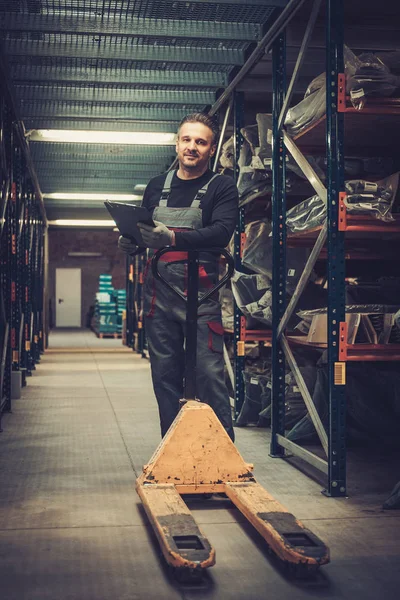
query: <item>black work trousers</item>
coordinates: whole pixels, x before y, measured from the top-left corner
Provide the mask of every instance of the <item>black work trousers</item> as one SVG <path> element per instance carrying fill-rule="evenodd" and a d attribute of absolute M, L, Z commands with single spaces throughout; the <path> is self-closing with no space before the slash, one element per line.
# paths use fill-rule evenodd
<path fill-rule="evenodd" d="M 183 398 L 183 388 L 185 361 L 184 348 L 186 332 L 186 304 L 170 290 L 150 276 L 145 289 L 145 328 L 151 365 L 152 378 L 159 409 L 162 436 L 165 435 L 179 411 L 179 400 Z M 223 334 L 220 303 L 210 298 L 199 310 L 197 330 L 197 371 L 196 386 L 198 399 L 210 405 L 233 441 L 234 437 L 230 400 L 224 377 Z"/>

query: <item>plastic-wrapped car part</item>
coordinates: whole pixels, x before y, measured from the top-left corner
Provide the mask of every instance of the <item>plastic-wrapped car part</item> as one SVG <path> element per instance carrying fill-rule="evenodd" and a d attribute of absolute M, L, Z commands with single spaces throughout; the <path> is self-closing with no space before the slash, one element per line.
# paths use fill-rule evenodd
<path fill-rule="evenodd" d="M 246 227 L 246 241 L 243 252 L 242 260 L 242 264 L 253 271 L 266 275 L 272 279 L 272 250 L 271 223 L 268 221 L 255 221 L 250 223 Z M 310 253 L 309 248 L 287 248 L 287 271 L 286 290 L 288 294 L 292 294 L 302 273 Z"/>
<path fill-rule="evenodd" d="M 258 127 L 259 147 L 256 158 L 256 163 L 260 166 L 271 170 L 272 150 L 272 115 L 267 113 L 257 113 L 256 118 Z M 287 170 L 292 172 L 303 180 L 308 180 L 289 152 L 286 155 L 286 164 Z M 307 155 L 306 157 L 316 173 L 321 180 L 325 180 L 325 170 L 321 167 L 322 157 L 320 158 Z"/>
<path fill-rule="evenodd" d="M 250 125 L 245 127 L 240 130 L 244 140 L 248 143 L 250 148 L 253 155 L 256 154 L 256 150 L 259 146 L 258 126 L 256 124 Z"/>
<path fill-rule="evenodd" d="M 267 113 L 257 113 L 256 116 L 257 125 L 258 129 L 259 145 L 259 156 L 264 165 L 266 164 L 265 162 L 272 158 L 272 148 L 271 144 L 272 130 L 272 115 Z"/>
<path fill-rule="evenodd" d="M 301 232 L 321 225 L 325 222 L 327 213 L 326 206 L 319 196 L 315 195 L 307 199 L 290 209 L 287 213 L 286 223 L 287 229 L 293 232 Z"/>
<path fill-rule="evenodd" d="M 399 172 L 394 174 L 378 182 L 372 182 L 360 180 L 351 180 L 345 182 L 345 188 L 347 193 L 345 201 L 348 213 L 368 214 L 372 214 L 379 219 L 388 222 L 394 220 L 391 211 L 395 196 L 397 192 L 399 179 Z"/>
<path fill-rule="evenodd" d="M 254 274 L 248 275 L 236 271 L 233 276 L 231 281 L 233 294 L 238 306 L 245 316 L 250 316 L 264 323 L 270 327 L 272 323 L 272 285 L 270 280 L 266 275 Z"/>
<path fill-rule="evenodd" d="M 347 92 L 350 93 L 351 102 L 356 109 L 361 110 L 365 105 L 366 97 L 385 97 L 392 96 L 395 91 L 400 85 L 400 77 L 392 73 L 389 68 L 380 57 L 373 53 L 364 53 L 356 57 L 349 48 L 345 47 L 344 53 L 346 64 L 351 65 L 351 69 L 348 69 L 346 87 Z"/>
<path fill-rule="evenodd" d="M 308 86 L 304 95 L 304 99 L 310 96 L 316 92 L 317 91 L 325 88 L 326 81 L 326 77 L 325 73 L 322 73 L 315 78 L 314 78 Z"/>
<path fill-rule="evenodd" d="M 234 141 L 232 135 L 223 145 L 221 151 L 220 159 L 219 160 L 222 167 L 232 169 L 234 168 Z"/>
<path fill-rule="evenodd" d="M 272 377 L 270 365 L 269 368 L 261 373 L 249 369 L 243 372 L 243 376 L 245 388 L 245 400 L 236 422 L 236 426 L 245 426 L 253 423 L 259 427 L 268 427 L 271 423 L 271 407 Z M 289 372 L 285 377 L 285 428 L 290 429 L 300 420 L 304 417 L 307 412 L 305 404 L 295 380 L 293 374 Z M 304 367 L 300 367 L 300 371 L 312 395 L 315 386 L 317 371 L 316 366 L 312 365 Z"/>
<path fill-rule="evenodd" d="M 399 172 L 398 172 L 378 182 L 371 182 L 360 180 L 352 180 L 344 182 L 347 194 L 345 201 L 348 213 L 367 214 L 372 214 L 377 218 L 384 221 L 392 221 L 393 219 L 391 212 L 392 205 L 397 192 L 399 179 Z M 322 200 L 316 194 L 295 206 L 287 212 L 286 227 L 293 232 L 301 232 L 322 225 L 326 219 L 326 207 Z"/>
<path fill-rule="evenodd" d="M 290 136 L 295 136 L 319 119 L 324 116 L 326 108 L 325 72 L 312 81 L 309 87 L 314 90 L 296 105 L 288 110 L 285 122 L 285 126 L 287 131 Z"/>
<path fill-rule="evenodd" d="M 272 192 L 272 175 L 271 171 L 265 171 L 255 170 L 250 167 L 241 167 L 237 185 L 239 193 L 239 206 L 242 206 L 258 197 Z"/>
<path fill-rule="evenodd" d="M 252 370 L 247 370 L 242 373 L 244 382 L 245 394 L 244 402 L 241 410 L 236 420 L 236 426 L 242 427 L 251 424 L 261 427 L 265 427 L 270 425 L 270 417 L 265 418 L 265 413 L 270 408 L 271 400 L 271 376 L 270 372 L 264 372 L 260 373 Z"/>
<path fill-rule="evenodd" d="M 366 96 L 391 96 L 400 85 L 400 77 L 392 73 L 380 58 L 374 54 L 368 52 L 357 57 L 347 46 L 344 46 L 344 53 L 346 80 L 346 88 L 351 97 L 353 105 L 359 109 L 363 108 Z M 306 91 L 304 99 L 295 106 L 289 109 L 285 121 L 285 126 L 289 135 L 294 136 L 300 133 L 319 119 L 325 114 L 326 106 L 326 76 L 323 72 L 311 82 Z"/>

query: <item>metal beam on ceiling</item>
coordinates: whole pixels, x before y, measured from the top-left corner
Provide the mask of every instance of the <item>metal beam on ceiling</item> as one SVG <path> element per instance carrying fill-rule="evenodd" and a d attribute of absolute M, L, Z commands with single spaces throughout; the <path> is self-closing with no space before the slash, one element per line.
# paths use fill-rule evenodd
<path fill-rule="evenodd" d="M 117 175 L 113 176 L 114 168 L 108 170 L 106 164 L 103 164 L 103 169 L 95 170 L 90 167 L 83 166 L 83 168 L 76 172 L 77 178 L 82 177 L 86 178 L 103 179 L 109 180 L 112 178 L 121 180 L 124 179 L 131 179 L 135 177 L 151 177 L 157 169 L 155 169 L 153 164 L 147 167 L 144 165 L 138 165 L 129 169 L 122 169 Z M 71 177 L 74 177 L 74 170 L 66 167 L 58 174 L 54 173 L 49 168 L 43 169 L 41 181 L 48 181 L 52 180 L 63 181 L 69 181 Z M 160 172 L 162 172 L 162 165 L 160 168 Z"/>
<path fill-rule="evenodd" d="M 35 162 L 37 173 L 42 173 L 45 179 L 47 171 L 53 171 L 65 174 L 75 174 L 82 175 L 82 173 L 89 176 L 103 176 L 102 172 L 108 174 L 110 178 L 117 178 L 121 175 L 128 175 L 130 178 L 138 173 L 143 174 L 143 169 L 147 166 L 143 163 L 108 163 L 108 168 L 103 159 L 103 162 L 91 162 L 87 161 L 80 164 L 75 161 L 61 161 Z M 157 171 L 163 172 L 169 167 L 168 161 L 159 161 L 149 161 L 147 165 L 151 168 L 145 172 L 153 173 Z"/>
<path fill-rule="evenodd" d="M 161 156 L 148 154 L 145 156 L 125 157 L 120 155 L 115 156 L 104 153 L 93 156 L 86 156 L 83 154 L 75 154 L 72 150 L 70 155 L 52 156 L 45 158 L 37 158 L 33 153 L 33 159 L 37 170 L 45 170 L 47 166 L 49 169 L 65 167 L 70 169 L 75 168 L 82 168 L 82 165 L 88 165 L 88 168 L 98 168 L 102 165 L 106 164 L 111 166 L 117 170 L 125 170 L 129 168 L 135 168 L 140 165 L 162 165 L 167 162 L 174 154 L 173 150 L 169 155 Z"/>
<path fill-rule="evenodd" d="M 160 118 L 164 121 L 180 121 L 186 113 L 193 112 L 200 112 L 204 110 L 204 105 L 197 105 L 183 104 L 178 107 L 174 107 L 166 105 L 149 104 L 145 107 L 135 103 L 107 103 L 103 104 L 91 102 L 69 102 L 43 101 L 39 103 L 32 101 L 24 101 L 21 107 L 21 117 L 25 119 L 29 117 L 52 117 L 57 116 L 64 117 L 84 117 L 121 118 L 125 119 L 129 116 L 133 119 L 150 121 L 149 120 L 155 121 Z"/>
<path fill-rule="evenodd" d="M 78 159 L 84 157 L 90 160 L 106 156 L 108 161 L 114 159 L 131 161 L 141 159 L 145 161 L 152 157 L 164 158 L 175 151 L 174 146 L 144 146 L 124 144 L 118 144 L 102 143 L 98 144 L 92 143 L 74 143 L 62 142 L 54 143 L 34 142 L 30 141 L 31 151 L 33 157 L 37 160 L 48 160 L 52 158 L 59 158 L 63 157 L 67 158 Z"/>
<path fill-rule="evenodd" d="M 158 89 L 148 89 L 129 86 L 120 87 L 110 85 L 74 86 L 61 83 L 62 84 L 28 85 L 15 84 L 14 89 L 20 104 L 34 98 L 35 102 L 47 101 L 82 102 L 98 102 L 105 103 L 110 102 L 179 104 L 183 97 L 187 104 L 207 105 L 215 102 L 215 90 L 209 91 L 202 89 L 195 90 L 188 88 L 177 89 L 165 87 Z"/>
<path fill-rule="evenodd" d="M 28 83 L 67 82 L 77 82 L 94 83 L 103 81 L 109 84 L 153 84 L 173 86 L 179 86 L 192 85 L 217 88 L 224 87 L 228 84 L 228 74 L 224 72 L 211 72 L 190 70 L 190 64 L 186 70 L 174 71 L 164 69 L 152 70 L 119 68 L 119 69 L 79 67 L 73 68 L 61 65 L 49 67 L 45 66 L 31 66 L 13 63 L 12 68 L 12 79 L 15 84 Z"/>
<path fill-rule="evenodd" d="M 131 179 L 135 176 L 151 176 L 157 169 L 161 172 L 165 171 L 166 165 L 160 161 L 158 163 L 149 165 L 147 167 L 143 163 L 126 165 L 127 164 L 112 164 L 108 166 L 104 161 L 101 163 L 83 163 L 79 165 L 79 163 L 64 163 L 56 165 L 52 160 L 46 164 L 42 163 L 36 164 L 37 172 L 43 174 L 43 180 L 50 179 L 54 176 L 45 173 L 54 173 L 54 167 L 57 166 L 60 168 L 59 173 L 62 173 L 62 178 L 73 177 L 79 177 L 83 176 L 89 178 L 103 179 L 106 178 L 110 179 L 114 178 Z"/>
<path fill-rule="evenodd" d="M 26 130 L 35 129 L 65 129 L 103 131 L 124 131 L 175 132 L 179 124 L 179 120 L 175 121 L 150 121 L 129 119 L 129 117 L 119 119 L 112 117 L 106 119 L 102 117 L 93 117 L 89 118 L 80 116 L 68 117 L 64 116 L 56 117 L 40 117 L 32 119 L 28 117 L 24 119 L 25 126 Z"/>
<path fill-rule="evenodd" d="M 81 36 L 81 41 L 74 42 L 66 35 L 61 37 L 63 41 L 52 44 L 48 42 L 28 39 L 24 40 L 5 40 L 5 51 L 11 58 L 15 56 L 71 58 L 128 61 L 142 62 L 189 63 L 209 65 L 215 67 L 219 65 L 244 65 L 245 59 L 246 44 L 243 48 L 230 48 L 228 44 L 216 44 L 215 47 L 195 44 L 190 40 L 180 39 L 176 45 L 170 45 L 158 43 L 156 37 L 152 44 L 135 44 L 133 40 L 127 39 L 125 44 L 112 44 L 113 38 L 105 39 L 102 43 L 94 44 L 92 39 L 87 36 Z"/>
<path fill-rule="evenodd" d="M 75 33 L 98 35 L 154 36 L 156 31 L 158 36 L 175 38 L 184 37 L 192 37 L 196 39 L 238 40 L 255 41 L 261 38 L 262 26 L 257 23 L 240 23 L 176 19 L 162 18 L 154 19 L 130 17 L 124 18 L 116 17 L 104 19 L 102 15 L 63 15 L 55 13 L 55 14 L 42 14 L 8 13 L 6 17 L 0 14 L 0 30 L 13 31 L 25 31 L 45 33 L 52 32 Z"/>

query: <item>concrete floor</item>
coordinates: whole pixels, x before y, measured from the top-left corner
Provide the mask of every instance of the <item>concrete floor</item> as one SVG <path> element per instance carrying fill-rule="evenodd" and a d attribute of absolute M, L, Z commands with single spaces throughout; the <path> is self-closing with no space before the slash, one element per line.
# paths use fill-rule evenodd
<path fill-rule="evenodd" d="M 217 563 L 199 585 L 179 585 L 171 576 L 164 564 L 155 538 L 134 489 L 135 479 L 159 442 L 158 414 L 152 391 L 148 362 L 122 347 L 120 340 L 99 340 L 89 331 L 51 333 L 50 347 L 9 414 L 3 416 L 3 431 L 0 436 L 0 599 L 5 600 L 130 600 L 177 599 L 260 600 L 270 596 L 277 600 L 321 598 L 359 600 L 398 599 L 400 583 L 400 511 L 383 512 L 381 505 L 400 476 L 398 455 L 354 450 L 349 452 L 349 499 L 331 499 L 321 495 L 321 482 L 307 477 L 285 461 L 268 458 L 268 430 L 236 429 L 238 447 L 247 462 L 254 462 L 256 478 L 280 501 L 331 547 L 331 563 L 310 580 L 295 582 L 267 554 L 264 542 L 228 500 L 194 501 L 190 506 L 200 526 L 216 548 Z"/>

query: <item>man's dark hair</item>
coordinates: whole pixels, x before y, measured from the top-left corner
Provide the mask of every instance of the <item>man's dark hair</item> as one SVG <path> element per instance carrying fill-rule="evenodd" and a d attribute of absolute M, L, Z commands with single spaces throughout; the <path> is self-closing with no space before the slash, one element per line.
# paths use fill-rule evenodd
<path fill-rule="evenodd" d="M 212 131 L 213 135 L 213 144 L 216 144 L 218 140 L 220 134 L 218 121 L 215 118 L 203 113 L 192 113 L 185 116 L 181 121 L 178 128 L 178 137 L 181 127 L 186 123 L 194 123 L 198 122 L 203 124 L 208 127 Z"/>

